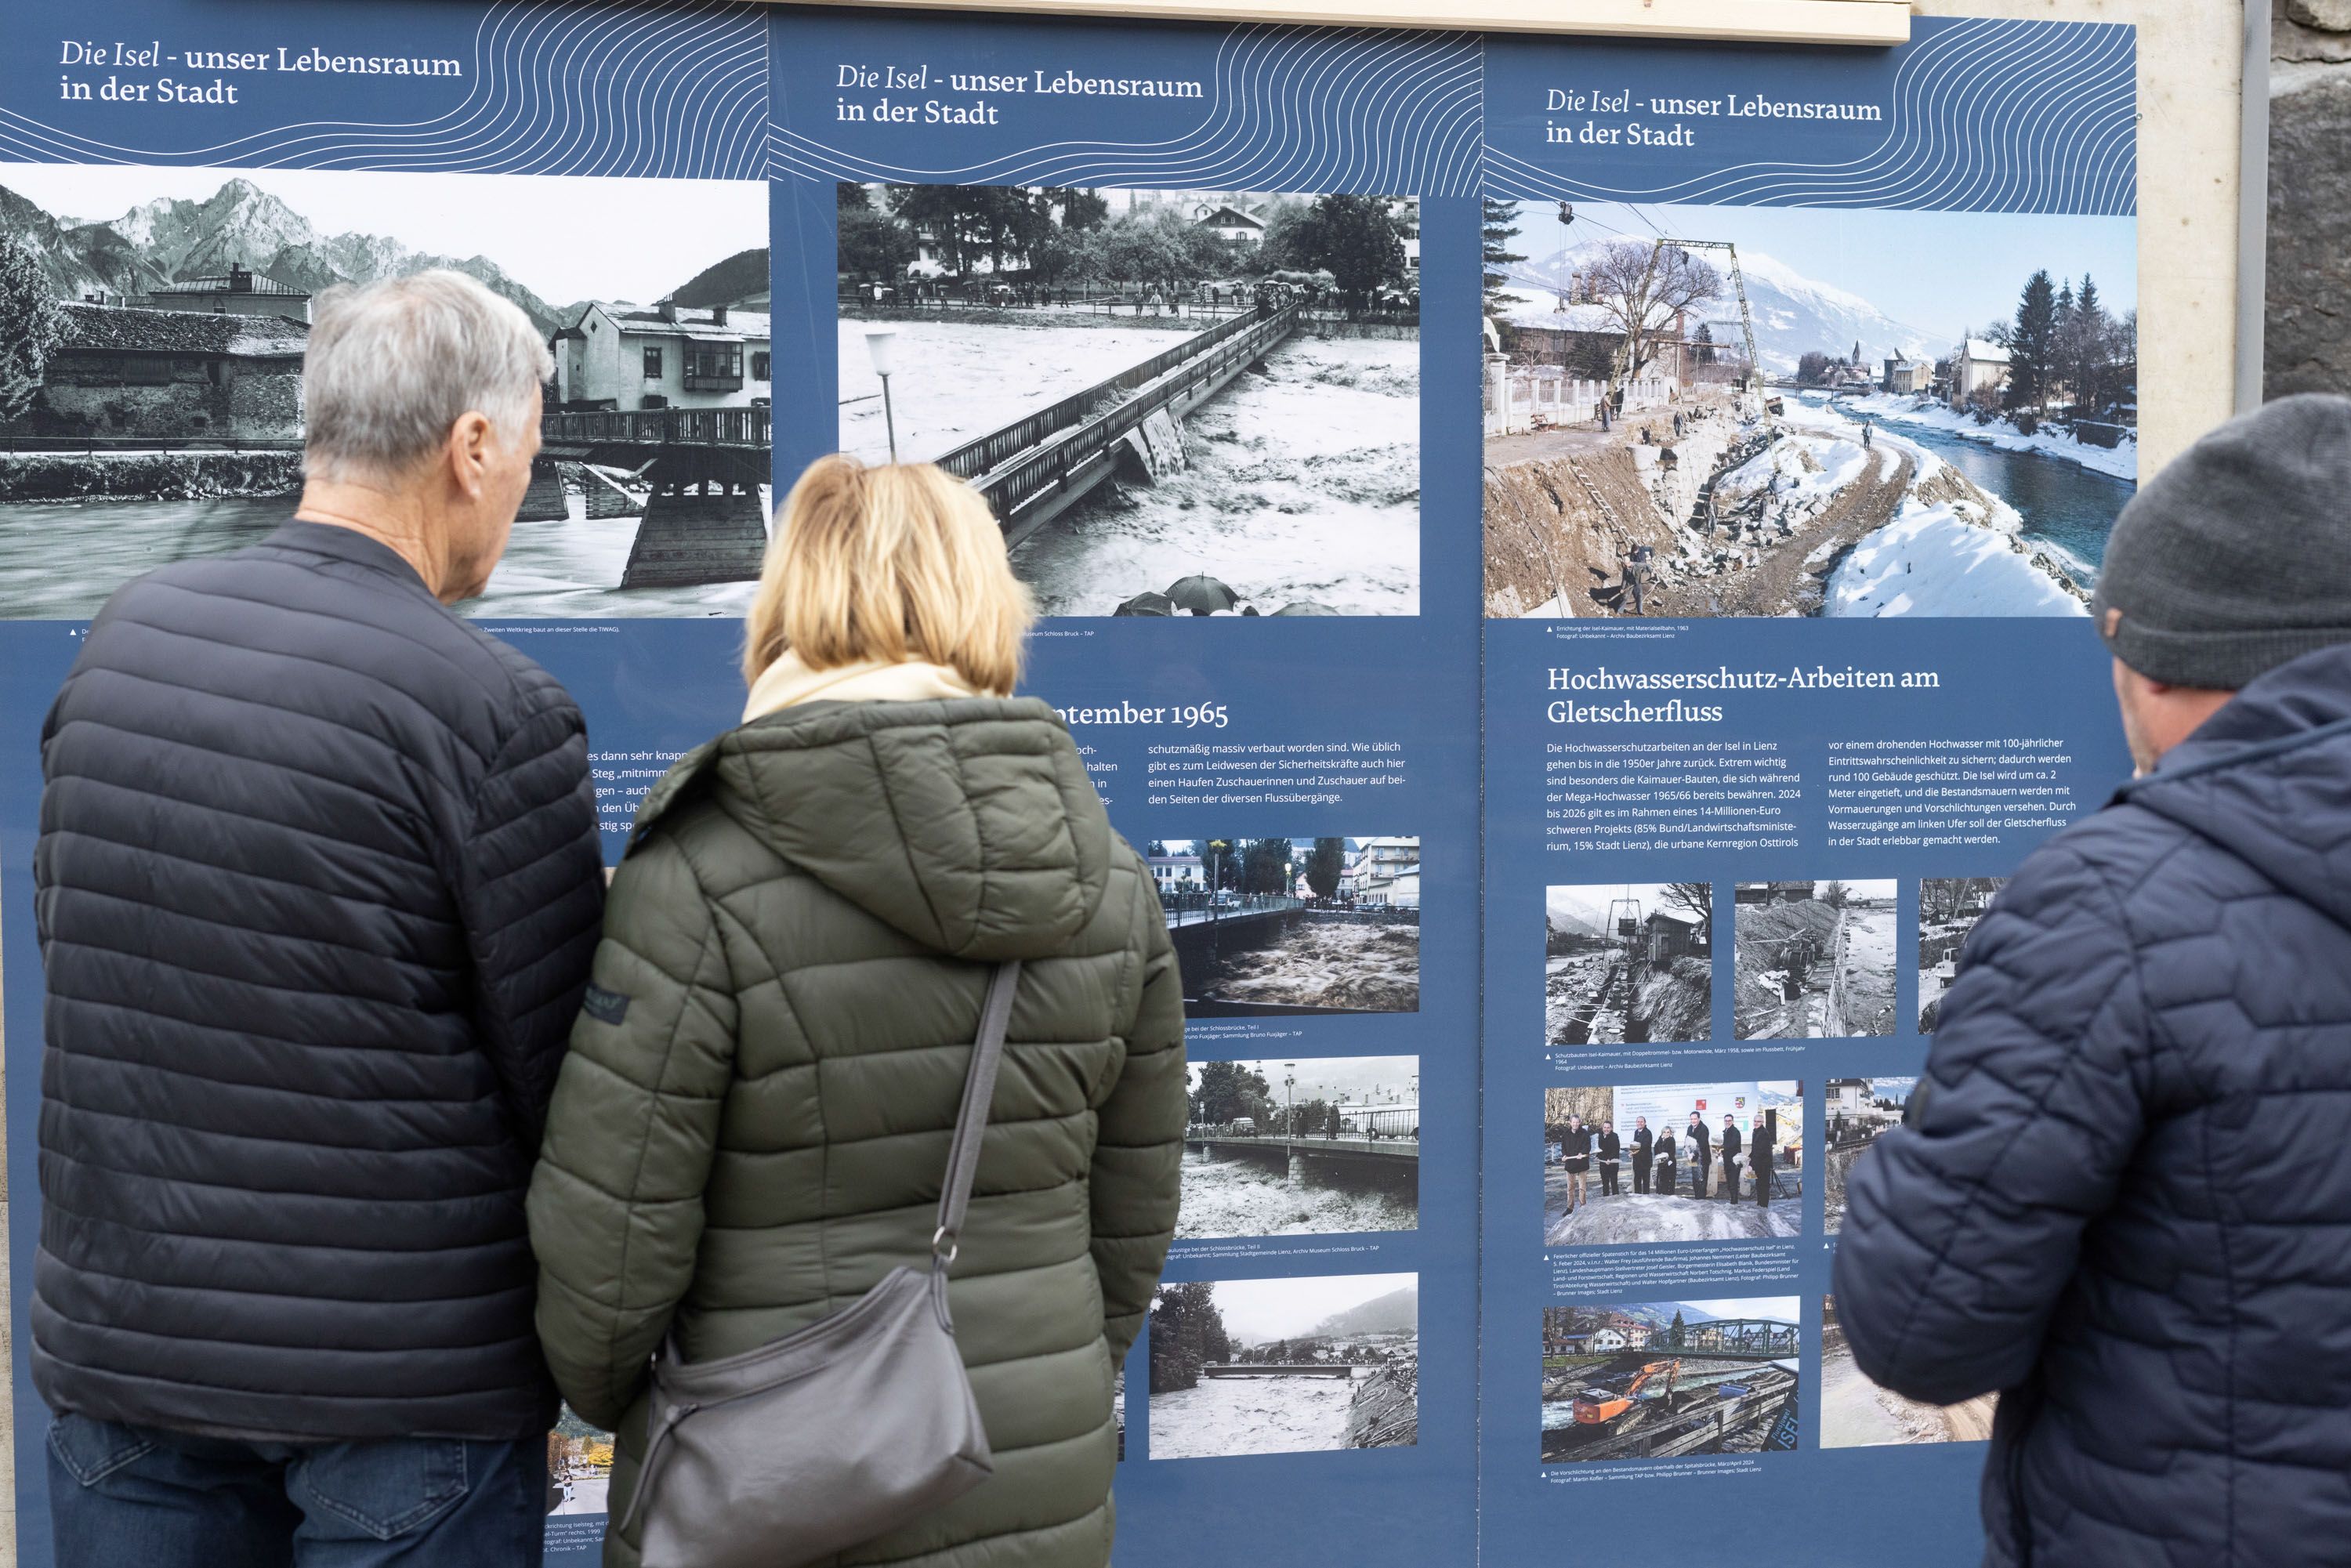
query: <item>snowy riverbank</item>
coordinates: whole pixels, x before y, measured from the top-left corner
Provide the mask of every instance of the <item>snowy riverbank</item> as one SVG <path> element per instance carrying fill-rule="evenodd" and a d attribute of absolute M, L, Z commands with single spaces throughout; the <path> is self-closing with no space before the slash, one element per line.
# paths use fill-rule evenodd
<path fill-rule="evenodd" d="M 2008 451 L 2032 452 L 2074 464 L 2086 469 L 2135 483 L 2137 476 L 2136 440 L 2126 440 L 2113 449 L 2085 443 L 2053 424 L 2046 424 L 2029 436 L 2006 421 L 1981 425 L 1972 417 L 1930 397 L 1881 392 L 1839 400 L 1841 408 L 1881 423 L 1891 422 L 1921 426 Z"/>
<path fill-rule="evenodd" d="M 1914 476 L 1893 522 L 1864 538 L 1839 561 L 1827 584 L 1822 613 L 1833 616 L 2085 616 L 2088 609 L 2056 563 L 2022 537 L 2022 519 L 2011 506 L 1975 486 L 1929 449 L 1880 424 L 1873 434 L 1873 450 L 1900 451 L 1913 457 Z M 1789 403 L 1789 423 L 1808 427 L 1813 443 L 1836 451 L 1861 434 L 1850 413 L 1867 411 L 1869 402 L 1908 402 L 1884 397 L 1833 406 L 1805 399 Z M 1861 471 L 1853 466 L 1838 483 L 1850 483 Z"/>

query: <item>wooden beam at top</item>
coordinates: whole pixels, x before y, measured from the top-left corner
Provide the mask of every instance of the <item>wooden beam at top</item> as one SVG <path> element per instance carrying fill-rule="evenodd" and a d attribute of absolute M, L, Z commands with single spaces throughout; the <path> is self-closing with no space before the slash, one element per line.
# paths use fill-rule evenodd
<path fill-rule="evenodd" d="M 1907 42 L 1910 35 L 1909 0 L 1453 0 L 1440 6 L 1426 0 L 848 0 L 862 8 L 1101 16 L 1170 21 L 1259 22 L 1635 37 L 1687 38 L 1885 47 Z M 838 4 L 841 0 L 772 0 L 778 4 Z"/>

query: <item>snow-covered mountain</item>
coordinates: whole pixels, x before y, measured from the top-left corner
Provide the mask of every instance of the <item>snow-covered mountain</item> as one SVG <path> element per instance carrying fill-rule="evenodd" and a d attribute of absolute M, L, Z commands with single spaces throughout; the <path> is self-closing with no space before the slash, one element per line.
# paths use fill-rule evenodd
<path fill-rule="evenodd" d="M 1939 338 L 1892 319 L 1862 296 L 1808 277 L 1767 254 L 1741 249 L 1740 262 L 1761 358 L 1767 371 L 1792 375 L 1803 352 L 1820 351 L 1839 359 L 1850 354 L 1857 340 L 1865 361 L 1873 365 L 1897 352 L 1929 361 L 1951 351 L 1956 340 Z M 1589 270 L 1607 246 L 1627 243 L 1620 240 L 1593 240 L 1563 249 L 1542 260 L 1520 263 L 1510 267 L 1510 293 L 1519 303 L 1510 313 L 1511 321 L 1537 328 L 1557 314 L 1558 296 L 1576 275 Z M 1734 346 L 1741 340 L 1737 298 L 1730 287 L 1727 260 L 1714 254 L 1698 253 L 1724 277 L 1723 298 L 1698 306 L 1696 318 L 1708 324 L 1715 341 Z"/>
<path fill-rule="evenodd" d="M 54 216 L 34 203 L 0 186 L 0 233 L 31 249 L 60 298 L 74 298 L 97 290 L 141 294 L 170 281 L 224 273 L 236 264 L 312 293 L 340 282 L 367 282 L 444 267 L 465 273 L 521 307 L 542 330 L 554 330 L 564 315 L 485 256 L 460 258 L 418 251 L 387 236 L 351 233 L 326 235 L 283 201 L 242 178 L 231 178 L 204 201 L 162 197 L 139 204 L 111 220 L 87 222 Z"/>

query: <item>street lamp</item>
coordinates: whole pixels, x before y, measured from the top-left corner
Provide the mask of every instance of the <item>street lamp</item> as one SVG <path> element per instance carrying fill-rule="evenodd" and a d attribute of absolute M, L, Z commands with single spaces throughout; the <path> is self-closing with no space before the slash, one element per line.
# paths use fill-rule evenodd
<path fill-rule="evenodd" d="M 890 392 L 890 380 L 894 369 L 894 340 L 897 334 L 894 328 L 871 328 L 865 331 L 865 340 L 872 366 L 882 384 L 890 460 L 894 465 L 897 461 L 894 433 L 894 418 Z"/>
<path fill-rule="evenodd" d="M 1299 1135 L 1295 1124 L 1294 1103 L 1295 1062 L 1285 1062 L 1285 1134 L 1294 1140 Z"/>

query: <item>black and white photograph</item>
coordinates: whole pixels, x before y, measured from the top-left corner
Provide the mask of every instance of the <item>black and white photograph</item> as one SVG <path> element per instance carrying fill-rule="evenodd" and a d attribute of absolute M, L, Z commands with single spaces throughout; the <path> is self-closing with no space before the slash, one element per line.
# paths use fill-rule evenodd
<path fill-rule="evenodd" d="M 1483 205 L 1486 612 L 1489 617 L 2082 616 L 2137 469 L 2137 221 L 2129 216 L 1498 200 Z"/>
<path fill-rule="evenodd" d="M 1942 998 L 1957 976 L 1959 956 L 1966 941 L 2009 879 L 2005 878 L 1924 879 L 1920 884 L 1918 952 L 1918 1032 L 1933 1034 Z"/>
<path fill-rule="evenodd" d="M 1698 1083 L 1558 1087 L 1544 1091 L 1543 1247 L 1793 1238 L 1805 1233 L 1802 1085 L 1798 1080 Z"/>
<path fill-rule="evenodd" d="M 1415 1446 L 1417 1435 L 1418 1276 L 1398 1272 L 1162 1284 L 1155 1299 L 1147 1326 L 1150 1380 L 1149 1457 L 1155 1460 Z"/>
<path fill-rule="evenodd" d="M 88 618 L 121 582 L 160 565 L 255 543 L 290 517 L 301 487 L 303 363 L 316 298 L 329 288 L 451 267 L 521 308 L 548 340 L 556 367 L 543 409 L 540 451 L 505 556 L 483 594 L 457 607 L 476 616 L 568 618 L 737 615 L 749 600 L 768 534 L 772 389 L 767 191 L 763 183 L 0 163 L 0 338 L 20 344 L 0 404 L 0 614 L 33 618 Z"/>
<path fill-rule="evenodd" d="M 1419 210 L 1416 197 L 1194 190 L 843 183 L 838 187 L 840 446 L 867 461 L 931 460 L 977 485 L 1003 525 L 1016 570 L 1049 616 L 1413 615 L 1420 612 Z"/>
<path fill-rule="evenodd" d="M 1856 1365 L 1840 1325 L 1834 1296 L 1823 1297 L 1822 1340 L 1821 1444 L 1823 1448 L 1990 1440 L 1999 1396 L 1982 1395 L 1952 1406 L 1939 1406 L 1910 1400 L 1870 1381 Z"/>
<path fill-rule="evenodd" d="M 1420 840 L 1416 837 L 1327 837 L 1306 839 L 1257 838 L 1150 840 L 1144 849 L 1181 967 L 1187 1017 L 1204 1019 L 1416 1012 L 1420 996 Z"/>
<path fill-rule="evenodd" d="M 1790 1451 L 1801 1447 L 1799 1382 L 1802 1333 L 1799 1300 L 1793 1296 L 1548 1308 L 1542 1313 L 1541 1459 L 1543 1464 Z"/>
<path fill-rule="evenodd" d="M 1827 1152 L 1824 1180 L 1824 1232 L 1839 1233 L 1846 1207 L 1846 1184 L 1854 1167 L 1884 1133 L 1900 1124 L 1917 1081 L 1916 1077 L 1830 1078 L 1825 1086 L 1824 1125 Z"/>
<path fill-rule="evenodd" d="M 1735 1033 L 1741 1040 L 1886 1036 L 1894 1032 L 1896 988 L 1896 883 L 1893 881 L 1828 881 L 1738 883 L 1734 890 Z"/>
<path fill-rule="evenodd" d="M 1707 1041 L 1711 1036 L 1713 998 L 1713 889 L 1707 882 L 1680 883 L 1557 885 L 1545 889 L 1545 1037 L 1552 1046 Z"/>
<path fill-rule="evenodd" d="M 1189 1061 L 1189 1104 L 1176 1237 L 1177 1240 L 1408 1230 L 1419 1226 L 1419 1059 L 1406 1056 L 1249 1061 Z"/>

